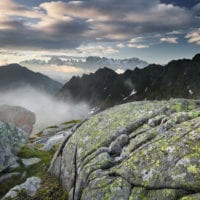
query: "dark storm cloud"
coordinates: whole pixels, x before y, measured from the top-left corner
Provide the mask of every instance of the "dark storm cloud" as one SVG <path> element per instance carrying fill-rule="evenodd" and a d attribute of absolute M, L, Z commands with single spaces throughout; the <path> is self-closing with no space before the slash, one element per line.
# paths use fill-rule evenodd
<path fill-rule="evenodd" d="M 1 30 L 0 31 L 0 44 L 1 48 L 7 48 L 11 47 L 15 48 L 22 47 L 23 49 L 36 48 L 54 49 L 65 48 L 69 49 L 78 47 L 83 39 L 81 35 L 83 33 L 89 28 L 86 22 L 79 19 L 73 19 L 73 21 L 67 22 L 57 22 L 50 26 L 50 30 L 45 30 L 39 29 L 37 30 L 33 28 L 27 27 L 23 20 L 19 21 L 13 21 L 9 20 L 1 22 L 1 26 L 6 28 Z"/>
<path fill-rule="evenodd" d="M 161 0 L 162 3 L 172 4 L 183 7 L 192 7 L 199 3 L 199 0 Z"/>

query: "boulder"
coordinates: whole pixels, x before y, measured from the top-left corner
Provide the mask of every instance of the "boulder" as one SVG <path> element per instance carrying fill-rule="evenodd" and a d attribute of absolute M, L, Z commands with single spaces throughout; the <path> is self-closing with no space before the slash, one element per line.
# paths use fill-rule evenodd
<path fill-rule="evenodd" d="M 40 187 L 41 181 L 41 179 L 37 177 L 31 177 L 26 180 L 26 182 L 25 182 L 20 185 L 18 185 L 14 187 L 11 189 L 10 190 L 2 199 L 3 200 L 9 199 L 13 199 L 13 198 L 17 197 L 18 192 L 23 191 L 21 190 L 25 190 L 29 196 L 34 196 L 37 191 Z"/>
<path fill-rule="evenodd" d="M 0 121 L 0 172 L 8 168 L 9 167 L 11 167 L 16 164 L 17 160 L 17 156 L 16 156 L 20 149 L 27 143 L 29 138 L 29 134 L 21 129 L 18 128 L 14 126 L 12 126 L 6 123 L 4 123 Z"/>
<path fill-rule="evenodd" d="M 25 109 L 20 107 L 8 106 L 0 106 L 0 172 L 1 172 L 9 167 L 12 168 L 16 166 L 17 162 L 17 154 L 23 145 L 25 145 L 28 141 L 33 125 L 35 122 L 35 115 L 31 112 Z"/>
<path fill-rule="evenodd" d="M 4 105 L 0 106 L 0 121 L 11 124 L 20 128 L 26 132 L 29 133 L 31 133 L 36 120 L 35 114 L 29 111 L 24 108 L 16 106 L 13 106 Z"/>
<path fill-rule="evenodd" d="M 76 129 L 70 136 L 65 139 L 59 149 L 54 156 L 49 171 L 52 175 L 57 176 L 63 187 L 69 194 L 69 200 L 101 200 L 105 199 L 114 200 L 139 200 L 143 199 L 154 200 L 181 200 L 189 198 L 199 199 L 200 191 L 200 101 L 185 100 L 181 99 L 180 100 L 160 101 L 151 101 L 135 102 L 117 106 L 93 116 Z"/>

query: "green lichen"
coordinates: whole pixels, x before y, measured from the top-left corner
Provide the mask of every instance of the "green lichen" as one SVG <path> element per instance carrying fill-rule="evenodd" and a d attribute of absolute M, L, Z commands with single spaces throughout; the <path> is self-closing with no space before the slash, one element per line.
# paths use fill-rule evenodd
<path fill-rule="evenodd" d="M 187 169 L 189 173 L 196 174 L 198 173 L 198 170 L 196 166 L 192 165 L 190 165 Z"/>
<path fill-rule="evenodd" d="M 197 102 L 188 100 L 170 100 L 170 101 L 134 102 L 114 107 L 103 112 L 93 116 L 80 127 L 74 133 L 65 146 L 62 152 L 64 160 L 62 167 L 62 181 L 67 185 L 67 179 L 71 169 L 74 169 L 74 164 L 67 159 L 73 151 L 71 144 L 77 147 L 76 163 L 78 168 L 77 181 L 81 188 L 76 189 L 77 194 L 81 194 L 83 199 L 126 199 L 130 196 L 130 200 L 140 200 L 144 199 L 152 200 L 156 199 L 163 200 L 177 200 L 186 195 L 190 192 L 199 191 L 200 185 L 200 147 L 199 137 L 200 129 L 199 125 L 200 117 L 200 110 Z M 129 137 L 129 141 L 122 150 L 120 155 L 113 155 L 110 151 L 111 146 L 118 136 L 123 133 Z M 112 196 L 113 193 L 125 195 L 117 197 Z M 65 188 L 70 191 L 72 188 Z M 151 120 L 155 120 L 153 125 Z M 130 195 L 127 198 L 126 194 Z M 133 186 L 135 187 L 130 191 Z"/>
<path fill-rule="evenodd" d="M 54 151 L 50 151 L 46 152 L 39 150 L 36 146 L 34 150 L 27 145 L 22 148 L 18 154 L 19 159 L 20 158 L 24 158 L 28 159 L 29 158 L 36 157 L 41 159 L 41 162 L 40 162 L 29 167 L 28 168 L 24 167 L 22 163 L 20 161 L 20 167 L 15 170 L 15 172 L 19 172 L 21 174 L 3 182 L 0 186 L 1 187 L 0 194 L 0 198 L 4 196 L 9 190 L 9 189 L 26 181 L 27 178 L 30 177 L 34 176 L 39 177 L 42 181 L 42 185 L 35 197 L 29 197 L 24 191 L 20 192 L 18 198 L 17 196 L 16 200 L 28 199 L 26 200 L 52 200 L 57 199 L 53 197 L 55 196 L 60 197 L 66 197 L 66 198 L 56 198 L 58 199 L 67 200 L 67 195 L 67 193 L 60 188 L 62 188 L 59 184 L 57 179 L 52 177 L 47 173 L 47 169 L 49 168 L 50 162 L 54 154 Z M 22 176 L 23 173 L 25 173 L 25 176 Z"/>

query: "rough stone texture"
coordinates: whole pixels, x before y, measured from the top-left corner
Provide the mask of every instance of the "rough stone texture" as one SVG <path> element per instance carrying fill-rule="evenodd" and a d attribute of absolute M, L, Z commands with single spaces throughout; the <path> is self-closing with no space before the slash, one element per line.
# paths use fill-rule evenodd
<path fill-rule="evenodd" d="M 113 107 L 92 117 L 75 130 L 70 136 L 65 139 L 53 159 L 49 171 L 52 174 L 57 176 L 65 189 L 69 192 L 69 200 L 144 200 L 175 200 L 179 199 L 184 200 L 194 197 L 193 199 L 199 199 L 200 185 L 200 101 L 185 100 L 181 100 L 159 101 L 135 102 Z"/>
<path fill-rule="evenodd" d="M 27 143 L 29 138 L 29 134 L 21 129 L 18 128 L 10 125 L 6 123 L 4 123 L 0 121 L 0 172 L 4 170 L 9 167 L 11 167 L 16 164 L 17 159 L 16 155 L 23 145 Z"/>
<path fill-rule="evenodd" d="M 20 192 L 22 190 L 26 190 L 27 192 L 30 196 L 34 196 L 36 192 L 40 187 L 41 181 L 42 180 L 37 177 L 30 177 L 32 178 L 28 178 L 23 184 L 19 185 L 16 186 L 11 189 L 10 190 L 2 199 L 2 200 L 6 200 L 7 199 L 16 197 L 18 192 Z"/>
<path fill-rule="evenodd" d="M 31 133 L 36 120 L 35 115 L 35 114 L 29 111 L 24 108 L 16 106 L 12 106 L 4 105 L 2 106 L 0 106 L 0 121 L 11 124 L 20 128 L 26 132 L 29 133 Z"/>
<path fill-rule="evenodd" d="M 27 168 L 31 166 L 40 162 L 42 160 L 39 158 L 30 158 L 28 159 L 21 159 L 22 162 L 25 167 Z"/>
<path fill-rule="evenodd" d="M 33 147 L 39 144 L 41 146 L 41 150 L 45 151 L 49 151 L 54 149 L 55 146 L 59 146 L 65 138 L 71 135 L 73 131 L 74 128 L 72 127 L 76 127 L 77 124 L 79 124 L 79 121 L 73 121 L 69 122 L 63 123 L 62 124 L 55 126 L 47 128 L 37 134 L 31 136 L 33 137 L 30 138 L 31 146 Z"/>

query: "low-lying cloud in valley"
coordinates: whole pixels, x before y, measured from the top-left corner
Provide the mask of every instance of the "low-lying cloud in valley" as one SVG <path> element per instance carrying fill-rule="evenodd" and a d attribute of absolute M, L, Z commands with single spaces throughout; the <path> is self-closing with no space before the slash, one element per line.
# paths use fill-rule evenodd
<path fill-rule="evenodd" d="M 75 119 L 82 119 L 86 117 L 90 111 L 89 106 L 85 103 L 81 103 L 65 102 L 57 99 L 51 96 L 40 91 L 27 86 L 28 87 L 21 88 L 14 90 L 1 93 L 0 98 L 0 105 L 4 105 L 5 104 L 10 105 L 21 106 L 35 113 L 36 117 L 36 124 L 34 128 L 33 133 L 36 133 L 41 130 L 49 126 L 55 125 L 64 122 L 69 121 Z"/>

